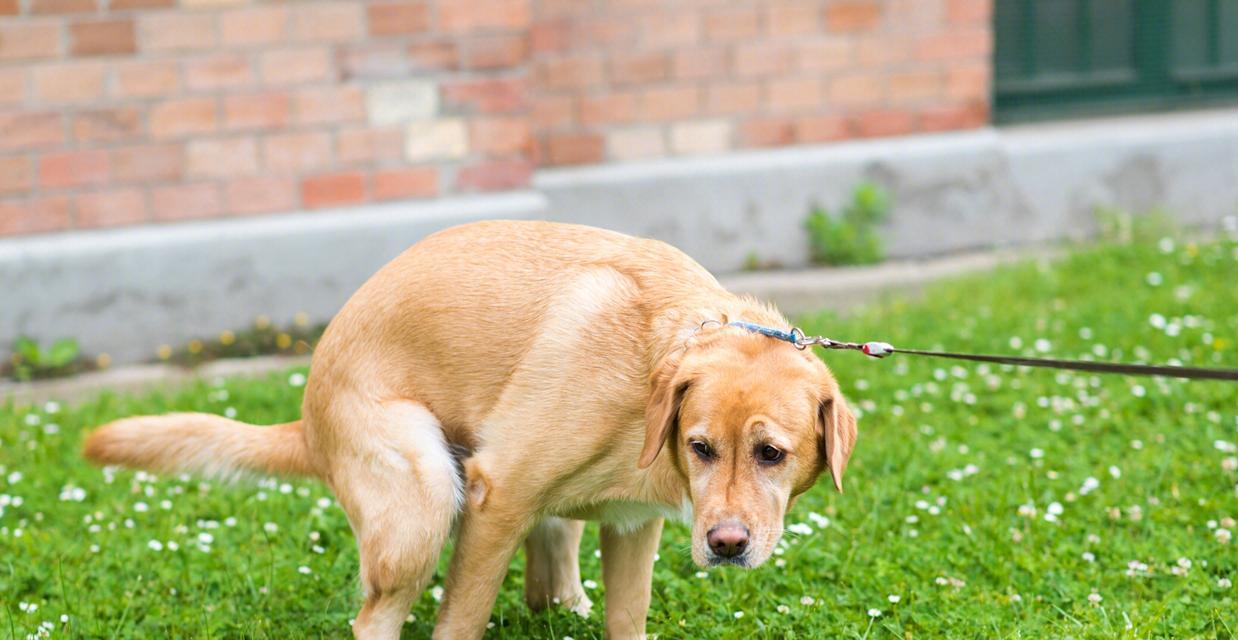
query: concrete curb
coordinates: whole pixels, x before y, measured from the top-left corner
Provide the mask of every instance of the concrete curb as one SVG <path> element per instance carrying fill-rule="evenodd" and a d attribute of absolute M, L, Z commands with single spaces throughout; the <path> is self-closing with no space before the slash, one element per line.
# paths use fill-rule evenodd
<path fill-rule="evenodd" d="M 722 284 L 733 292 L 751 295 L 772 302 L 792 316 L 818 309 L 828 309 L 844 312 L 873 301 L 881 294 L 894 291 L 913 292 L 928 283 L 950 277 L 986 270 L 1022 259 L 1051 255 L 1050 251 L 1042 248 L 969 253 L 928 260 L 896 261 L 873 266 L 754 272 L 721 277 Z M 23 383 L 0 383 L 0 404 L 11 401 L 19 405 L 39 403 L 54 400 L 71 403 L 87 399 L 106 390 L 123 394 L 139 393 L 159 389 L 173 389 L 193 381 L 221 377 L 253 377 L 309 364 L 309 357 L 270 357 L 218 360 L 192 370 L 165 364 L 129 366 L 62 379 Z"/>

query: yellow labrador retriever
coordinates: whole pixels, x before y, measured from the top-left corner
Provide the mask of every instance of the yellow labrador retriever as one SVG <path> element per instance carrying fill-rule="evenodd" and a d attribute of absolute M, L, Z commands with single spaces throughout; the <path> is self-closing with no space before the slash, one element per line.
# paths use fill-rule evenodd
<path fill-rule="evenodd" d="M 300 422 L 260 428 L 209 414 L 181 414 L 123 419 L 100 428 L 85 442 L 85 455 L 96 463 L 220 475 L 250 471 L 311 476 L 325 481 L 339 499 L 358 541 L 365 602 L 353 626 L 357 638 L 397 638 L 412 602 L 430 581 L 442 546 L 455 529 L 457 537 L 435 638 L 481 638 L 510 560 L 523 540 L 527 556 L 526 600 L 533 608 L 559 602 L 585 615 L 591 606 L 580 584 L 577 554 L 584 520 L 599 520 L 608 638 L 644 638 L 654 558 L 664 518 L 692 520 L 692 557 L 697 564 L 755 567 L 767 560 L 781 536 L 785 511 L 828 468 L 838 489 L 856 437 L 855 421 L 826 366 L 809 351 L 726 323 L 742 321 L 786 330 L 787 320 L 767 306 L 729 294 L 703 267 L 667 244 L 581 226 L 536 222 L 495 221 L 464 225 L 429 236 L 384 267 L 357 292 L 331 323 L 314 354 Z"/>

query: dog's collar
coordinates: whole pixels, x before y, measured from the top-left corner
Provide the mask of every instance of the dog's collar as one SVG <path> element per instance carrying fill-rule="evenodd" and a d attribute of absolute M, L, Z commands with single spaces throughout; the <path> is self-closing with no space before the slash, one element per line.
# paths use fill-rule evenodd
<path fill-rule="evenodd" d="M 724 323 L 718 320 L 711 319 L 701 323 L 697 330 L 698 332 L 708 326 L 735 327 L 791 344 L 802 350 L 808 346 L 807 337 L 797 326 L 787 331 L 759 324 L 741 321 L 733 321 Z"/>

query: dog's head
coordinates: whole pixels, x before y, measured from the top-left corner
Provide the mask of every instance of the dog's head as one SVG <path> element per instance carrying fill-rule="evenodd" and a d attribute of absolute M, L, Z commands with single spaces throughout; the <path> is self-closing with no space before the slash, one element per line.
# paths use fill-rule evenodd
<path fill-rule="evenodd" d="M 653 391 L 646 411 L 647 431 L 638 466 L 648 467 L 665 447 L 687 480 L 694 511 L 692 557 L 699 566 L 730 563 L 751 568 L 767 561 L 782 534 L 784 516 L 795 497 L 809 489 L 827 467 L 839 492 L 842 488 L 842 477 L 856 438 L 856 422 L 827 367 L 809 351 L 800 351 L 790 344 L 726 326 L 693 338 L 685 350 L 669 357 L 654 376 Z"/>

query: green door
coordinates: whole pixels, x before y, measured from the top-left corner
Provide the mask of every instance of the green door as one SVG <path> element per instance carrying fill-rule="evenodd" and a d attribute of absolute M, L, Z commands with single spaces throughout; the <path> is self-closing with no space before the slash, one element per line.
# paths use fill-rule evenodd
<path fill-rule="evenodd" d="M 1112 113 L 1238 102 L 1238 0 L 995 0 L 994 112 L 998 122 L 1048 118 L 1093 113 Z"/>

